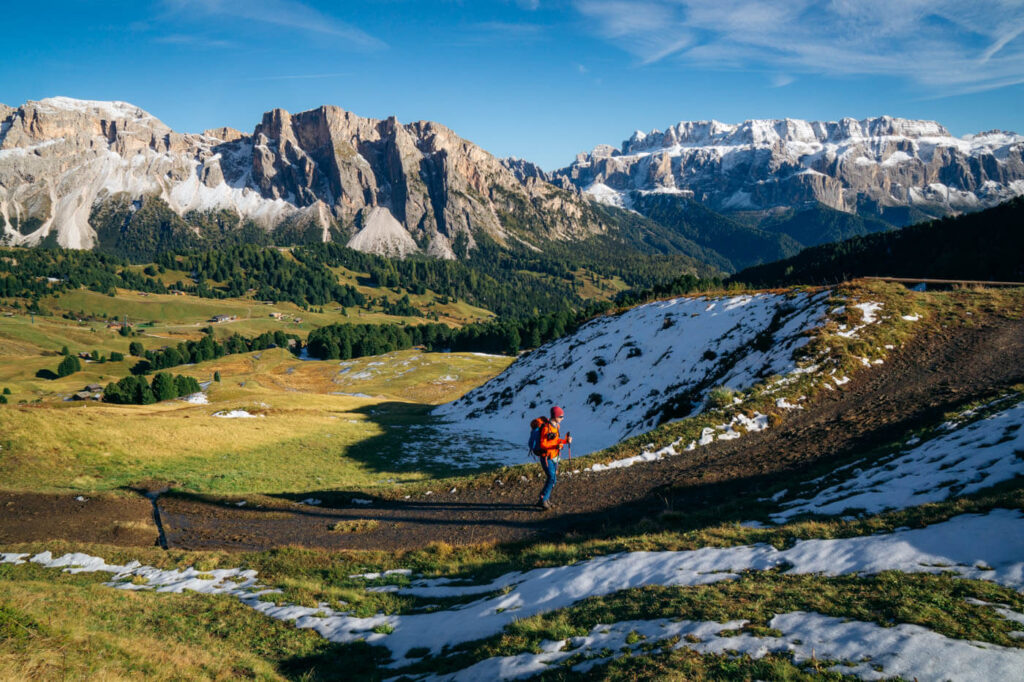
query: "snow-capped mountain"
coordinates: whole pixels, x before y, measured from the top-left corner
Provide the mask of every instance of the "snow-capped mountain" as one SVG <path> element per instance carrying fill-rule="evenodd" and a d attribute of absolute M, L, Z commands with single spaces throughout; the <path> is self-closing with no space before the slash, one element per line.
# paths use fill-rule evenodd
<path fill-rule="evenodd" d="M 760 211 L 815 202 L 846 212 L 885 217 L 891 207 L 911 207 L 933 216 L 985 208 L 1024 193 L 1024 136 L 998 130 L 957 138 L 936 122 L 884 117 L 861 120 L 848 118 L 835 122 L 812 122 L 794 119 L 750 120 L 734 125 L 708 121 L 678 123 L 665 131 L 636 132 L 617 149 L 606 144 L 579 155 L 573 164 L 552 174 L 552 179 L 581 188 L 600 202 L 629 206 L 631 191 L 677 194 L 693 198 L 718 211 Z"/>
<path fill-rule="evenodd" d="M 577 192 L 561 190 L 536 177 L 519 177 L 498 159 L 438 123 L 367 119 L 330 105 L 292 115 L 279 108 L 266 113 L 250 135 L 225 127 L 198 134 L 178 133 L 147 112 L 129 103 L 88 101 L 59 97 L 28 102 L 16 109 L 0 105 L 0 214 L 5 243 L 33 245 L 53 236 L 62 247 L 91 248 L 99 241 L 97 231 L 125 229 L 130 211 L 155 198 L 180 217 L 227 210 L 268 230 L 289 224 L 324 239 L 343 239 L 361 250 L 400 256 L 416 251 L 450 259 L 460 234 L 470 249 L 482 233 L 498 241 L 580 237 L 607 229 Z M 505 225 L 529 225 L 530 233 L 516 230 Z"/>

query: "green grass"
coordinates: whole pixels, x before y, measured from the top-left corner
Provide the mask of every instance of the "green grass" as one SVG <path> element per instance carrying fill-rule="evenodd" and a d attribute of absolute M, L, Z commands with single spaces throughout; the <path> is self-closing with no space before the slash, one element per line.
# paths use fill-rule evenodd
<path fill-rule="evenodd" d="M 4 666 L 2 676 L 7 679 L 256 679 L 263 680 L 356 678 L 373 673 L 372 651 L 358 658 L 342 657 L 343 650 L 361 649 L 330 644 L 314 632 L 264 617 L 232 597 L 113 590 L 98 583 L 106 574 L 81 574 L 77 576 L 25 566 L 0 566 L 0 661 Z"/>

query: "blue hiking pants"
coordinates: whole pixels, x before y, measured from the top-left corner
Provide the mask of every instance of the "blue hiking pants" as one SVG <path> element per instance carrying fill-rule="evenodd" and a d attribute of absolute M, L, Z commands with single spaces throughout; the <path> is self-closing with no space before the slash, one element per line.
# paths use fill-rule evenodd
<path fill-rule="evenodd" d="M 557 460 L 554 458 L 541 458 L 540 463 L 545 474 L 546 478 L 546 482 L 541 494 L 541 501 L 543 502 L 549 499 L 556 482 L 557 468 Z"/>

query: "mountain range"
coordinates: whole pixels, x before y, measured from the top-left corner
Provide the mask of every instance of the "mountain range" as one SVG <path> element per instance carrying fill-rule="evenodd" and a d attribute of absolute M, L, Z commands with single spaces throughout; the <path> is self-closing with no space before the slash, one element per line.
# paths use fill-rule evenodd
<path fill-rule="evenodd" d="M 793 255 L 802 248 L 957 213 L 980 210 L 1024 193 L 1024 136 L 997 130 L 957 139 L 938 123 L 886 117 L 832 122 L 753 120 L 734 125 L 712 122 L 681 122 L 664 131 L 636 132 L 618 148 L 602 144 L 551 174 L 527 160 L 497 158 L 438 123 L 370 119 L 328 105 L 294 115 L 280 108 L 266 112 L 250 134 L 223 127 L 196 134 L 175 132 L 149 113 L 131 104 L 53 97 L 11 108 L 0 104 L 0 215 L 3 243 L 14 245 L 52 244 L 73 248 L 100 248 L 139 257 L 163 248 L 211 245 L 228 237 L 239 241 L 271 235 L 277 243 L 340 241 L 356 249 L 396 257 L 418 254 L 442 258 L 464 258 L 483 240 L 507 249 L 543 250 L 552 242 L 573 242 L 600 235 L 651 244 L 664 253 L 683 253 L 728 271 Z"/>
<path fill-rule="evenodd" d="M 542 239 L 576 239 L 608 229 L 581 193 L 562 189 L 536 178 L 521 178 L 495 157 L 441 125 L 427 121 L 401 125 L 396 119 L 370 120 L 328 105 L 293 115 L 280 108 L 267 112 L 249 135 L 226 127 L 189 135 L 176 132 L 145 111 L 128 103 L 87 101 L 56 97 L 0 110 L 0 210 L 5 240 L 12 244 L 36 244 L 53 234 L 61 247 L 90 248 L 132 228 L 132 215 L 154 200 L 165 210 L 149 211 L 174 224 L 173 216 L 188 218 L 193 227 L 211 214 L 227 212 L 219 221 L 247 222 L 266 230 L 286 229 L 315 240 L 342 240 L 359 249 L 397 257 L 419 252 L 450 259 L 485 236 L 501 244 Z"/>
<path fill-rule="evenodd" d="M 749 120 L 733 126 L 715 121 L 681 122 L 664 131 L 636 132 L 617 149 L 605 144 L 577 157 L 571 165 L 553 173 L 551 178 L 580 188 L 602 202 L 628 207 L 639 197 L 652 193 L 690 197 L 716 211 L 726 213 L 754 211 L 765 212 L 812 203 L 864 217 L 880 218 L 892 224 L 905 224 L 920 216 L 941 217 L 954 212 L 980 210 L 1024 193 L 1024 136 L 1002 131 L 993 131 L 957 138 L 937 122 L 881 117 L 859 120 L 849 118 L 834 122 L 795 120 Z"/>

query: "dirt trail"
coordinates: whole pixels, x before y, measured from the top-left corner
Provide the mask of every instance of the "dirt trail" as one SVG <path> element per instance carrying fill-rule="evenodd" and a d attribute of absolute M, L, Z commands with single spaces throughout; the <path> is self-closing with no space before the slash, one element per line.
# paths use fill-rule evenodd
<path fill-rule="evenodd" d="M 506 542 L 557 537 L 566 533 L 619 524 L 668 507 L 684 511 L 727 494 L 741 494 L 824 458 L 838 458 L 895 440 L 911 428 L 933 422 L 965 402 L 983 398 L 1024 379 L 1024 322 L 993 318 L 973 326 L 931 330 L 892 355 L 884 366 L 859 373 L 842 390 L 820 394 L 805 410 L 791 412 L 781 426 L 731 441 L 720 441 L 681 456 L 625 469 L 565 476 L 566 464 L 553 497 L 558 506 L 552 512 L 540 512 L 532 507 L 541 486 L 539 467 L 528 481 L 508 480 L 501 485 L 449 492 L 438 489 L 431 496 L 412 499 L 375 499 L 373 505 L 328 507 L 330 493 L 308 493 L 325 500 L 325 505 L 264 509 L 229 506 L 220 501 L 184 496 L 161 497 L 159 506 L 168 544 L 171 548 L 252 550 L 295 544 L 309 547 L 395 550 L 419 547 L 438 541 L 459 545 L 480 542 Z M 33 528 L 11 535 L 8 514 L 0 514 L 0 542 L 11 542 L 38 533 L 34 539 L 46 539 L 40 516 Z M 379 524 L 367 533 L 341 533 L 328 530 L 336 522 L 371 518 Z M 30 496 L 22 496 L 18 506 L 31 506 Z M 134 544 L 129 538 L 109 539 L 103 541 Z M 79 539 L 90 539 L 90 534 L 79 527 Z M 148 512 L 148 501 L 139 503 Z"/>
<path fill-rule="evenodd" d="M 17 493 L 0 491 L 0 545 L 52 539 L 136 546 L 150 546 L 156 544 L 157 528 L 153 520 L 153 509 L 150 502 L 142 497 L 99 495 Z"/>

